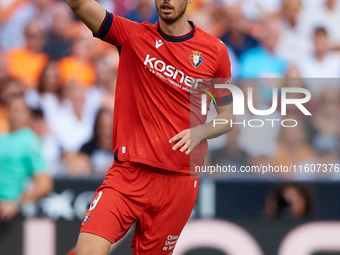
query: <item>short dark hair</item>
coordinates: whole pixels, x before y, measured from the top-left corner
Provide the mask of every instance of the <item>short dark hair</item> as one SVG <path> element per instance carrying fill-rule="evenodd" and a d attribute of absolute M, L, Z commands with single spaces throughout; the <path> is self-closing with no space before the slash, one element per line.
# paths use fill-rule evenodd
<path fill-rule="evenodd" d="M 323 35 L 328 36 L 328 32 L 326 28 L 322 26 L 319 26 L 315 28 L 314 31 L 314 36 L 316 36 Z"/>

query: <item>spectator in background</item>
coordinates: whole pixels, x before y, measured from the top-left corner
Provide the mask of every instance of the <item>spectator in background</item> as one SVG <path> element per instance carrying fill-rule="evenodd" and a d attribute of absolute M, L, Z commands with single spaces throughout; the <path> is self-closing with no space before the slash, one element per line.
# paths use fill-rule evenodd
<path fill-rule="evenodd" d="M 42 52 L 43 47 L 45 42 L 45 35 L 42 29 L 41 24 L 38 20 L 31 20 L 27 25 L 25 30 L 26 46 L 24 47 L 16 48 L 11 50 L 6 53 L 6 59 L 10 76 L 19 79 L 26 87 L 31 88 L 36 88 L 38 84 L 39 77 L 42 71 L 48 60 L 48 55 Z"/>
<path fill-rule="evenodd" d="M 69 29 L 73 21 L 73 16 L 71 11 L 67 4 L 62 1 L 55 6 L 52 20 L 51 29 L 48 35 L 47 41 L 44 47 L 44 52 L 48 54 L 51 60 L 58 60 L 71 54 L 72 41 L 69 37 Z"/>
<path fill-rule="evenodd" d="M 96 100 L 101 106 L 103 108 L 113 109 L 114 105 L 115 94 L 117 74 L 118 64 L 119 59 L 118 52 L 112 52 L 112 53 L 102 56 L 98 58 L 95 64 L 96 72 L 96 77 L 97 79 L 96 86 L 90 89 L 89 93 L 91 94 L 91 100 Z"/>
<path fill-rule="evenodd" d="M 5 57 L 3 54 L 0 54 L 0 82 L 5 79 L 9 76 L 8 73 L 8 69 Z"/>
<path fill-rule="evenodd" d="M 269 115 L 254 115 L 246 106 L 245 110 L 245 114 L 241 116 L 236 116 L 236 119 L 240 127 L 240 135 L 238 141 L 239 147 L 248 154 L 249 165 L 259 166 L 271 163 L 271 159 L 277 149 L 277 141 L 280 130 L 280 123 L 282 116 L 276 111 Z M 253 108 L 260 110 L 266 110 L 270 108 L 261 98 L 260 92 L 261 82 L 260 80 L 249 80 L 242 80 L 239 86 L 245 96 L 245 102 L 249 102 L 249 97 L 252 96 Z M 254 128 L 247 124 L 252 119 L 262 120 L 265 124 L 260 128 Z M 272 124 L 265 120 L 272 119 L 279 120 Z M 258 120 L 250 125 L 261 125 Z M 248 93 L 250 87 L 252 90 L 252 94 Z"/>
<path fill-rule="evenodd" d="M 42 109 L 44 113 L 46 119 L 53 118 L 53 115 L 57 114 L 58 108 L 60 107 L 61 95 L 62 89 L 59 82 L 59 75 L 57 65 L 57 63 L 53 61 L 47 63 L 42 72 L 40 78 L 38 86 L 36 90 L 26 90 L 25 98 L 31 108 L 36 109 Z"/>
<path fill-rule="evenodd" d="M 219 38 L 224 32 L 227 25 L 225 11 L 221 3 L 216 2 L 207 0 L 196 0 L 187 6 L 188 18 L 190 20 L 194 23 L 196 27 L 198 27 L 207 32 Z"/>
<path fill-rule="evenodd" d="M 315 114 L 313 114 L 311 121 L 311 129 L 312 135 L 311 142 L 314 136 L 318 133 L 328 135 L 335 137 L 340 137 L 340 118 L 339 120 L 340 112 L 340 94 L 339 89 L 332 88 L 327 86 L 322 92 L 319 98 Z"/>
<path fill-rule="evenodd" d="M 264 210 L 264 215 L 265 219 L 270 220 L 278 219 L 283 220 L 302 220 L 308 218 L 314 217 L 315 206 L 313 203 L 313 197 L 311 194 L 310 188 L 307 186 L 299 184 L 280 184 L 282 185 L 275 184 L 275 186 L 272 186 L 266 198 Z"/>
<path fill-rule="evenodd" d="M 340 62 L 339 57 L 334 53 L 330 52 L 331 47 L 327 30 L 323 27 L 319 27 L 315 29 L 313 40 L 314 40 L 314 53 L 301 60 L 298 66 L 300 71 L 303 78 L 340 78 Z M 319 95 L 325 84 L 324 85 L 325 80 L 315 80 L 315 84 L 311 79 L 306 85 L 309 90 L 316 95 Z M 339 86 L 338 82 L 334 80 L 335 81 L 328 86 L 340 87 Z"/>
<path fill-rule="evenodd" d="M 306 79 L 302 78 L 298 68 L 294 65 L 291 65 L 287 71 L 283 82 L 283 86 L 281 87 L 290 88 L 306 88 Z M 310 118 L 309 117 L 311 116 L 307 116 L 294 104 L 287 104 L 286 106 L 286 110 L 287 114 L 291 115 L 295 115 L 305 120 Z M 312 96 L 310 100 L 302 105 L 313 115 L 315 112 L 315 104 L 316 106 L 315 98 Z M 287 99 L 300 99 L 305 97 L 305 95 L 297 92 L 291 92 L 287 94 Z M 281 102 L 281 97 L 279 97 L 278 107 L 280 110 L 282 105 Z"/>
<path fill-rule="evenodd" d="M 226 9 L 226 13 L 228 20 L 228 29 L 227 33 L 220 37 L 220 38 L 227 46 L 231 48 L 237 57 L 239 59 L 243 53 L 252 48 L 258 45 L 258 43 L 256 39 L 246 33 L 246 20 L 242 12 L 240 4 L 239 5 L 231 6 Z"/>
<path fill-rule="evenodd" d="M 242 166 L 248 166 L 248 156 L 246 152 L 239 146 L 240 129 L 244 127 L 241 127 L 236 124 L 232 135 L 227 135 L 226 144 L 224 147 L 216 149 L 209 151 L 208 157 L 210 162 L 206 165 L 215 165 L 217 164 L 221 166 L 235 166 L 238 170 Z M 247 174 L 242 173 L 241 175 L 231 175 L 230 173 L 221 174 L 219 177 L 229 178 L 230 176 L 235 178 L 241 176 L 246 177 L 251 177 L 251 173 Z"/>
<path fill-rule="evenodd" d="M 9 0 L 5 1 L 0 1 L 0 25 L 7 21 L 10 16 L 17 10 L 24 4 L 25 4 L 25 1 L 23 0 Z"/>
<path fill-rule="evenodd" d="M 64 151 L 69 152 L 77 152 L 83 144 L 90 140 L 92 136 L 95 117 L 100 106 L 90 103 L 86 89 L 76 84 L 72 84 L 65 89 L 63 99 L 61 104 L 53 115 L 47 117 L 48 124 L 59 140 Z"/>
<path fill-rule="evenodd" d="M 263 22 L 263 27 L 264 35 L 260 41 L 260 45 L 253 48 L 243 53 L 243 54 L 240 60 L 240 72 L 239 76 L 242 78 L 266 78 L 283 77 L 286 72 L 287 67 L 287 63 L 282 59 L 276 56 L 276 47 L 279 41 L 280 32 L 279 27 L 279 23 L 278 19 L 274 16 L 268 16 Z"/>
<path fill-rule="evenodd" d="M 107 171 L 111 166 L 114 159 L 112 151 L 112 141 L 113 119 L 113 110 L 103 108 L 99 110 L 95 121 L 93 138 L 88 142 L 82 146 L 80 152 L 84 154 L 90 158 L 92 164 L 93 174 L 103 176 L 107 173 Z"/>
<path fill-rule="evenodd" d="M 18 213 L 20 208 L 20 203 L 24 203 L 37 200 L 49 194 L 53 188 L 53 180 L 47 173 L 46 163 L 42 155 L 41 146 L 41 141 L 27 126 L 30 116 L 30 112 L 23 97 L 13 97 L 8 103 L 8 113 L 10 125 L 10 133 L 5 135 L 0 135 L 0 227 L 0 237 L 5 234 L 13 221 L 12 221 Z M 27 181 L 32 178 L 31 188 L 26 188 Z"/>
<path fill-rule="evenodd" d="M 246 17 L 250 20 L 257 21 L 269 14 L 278 12 L 280 8 L 281 0 L 241 0 L 243 1 L 235 0 L 222 0 L 225 4 L 230 5 L 234 5 L 241 2 L 242 10 Z"/>
<path fill-rule="evenodd" d="M 329 34 L 330 40 L 333 45 L 340 45 L 340 31 L 338 25 L 340 22 L 340 2 L 337 0 L 320 0 L 317 2 L 321 2 L 319 8 L 313 8 L 307 11 L 305 17 L 304 15 L 304 20 L 308 28 L 308 32 L 312 35 L 315 29 L 315 27 L 320 26 L 325 27 Z"/>
<path fill-rule="evenodd" d="M 149 0 L 137 0 L 137 3 L 135 8 L 125 15 L 124 15 L 127 19 L 141 23 L 144 21 L 147 21 L 153 24 L 158 21 L 159 17 L 155 7 L 154 6 L 154 2 Z"/>
<path fill-rule="evenodd" d="M 60 82 L 63 87 L 67 86 L 71 83 L 74 82 L 78 84 L 83 87 L 87 88 L 93 86 L 95 83 L 96 78 L 95 69 L 92 63 L 93 58 L 92 53 L 93 38 L 88 34 L 84 34 L 83 34 L 75 40 L 72 46 L 72 55 L 61 59 L 58 62 L 58 68 L 60 76 Z"/>
<path fill-rule="evenodd" d="M 4 102 L 4 97 L 2 96 L 5 84 L 5 80 L 8 79 L 8 70 L 6 61 L 4 56 L 0 54 L 0 133 L 8 132 L 9 130 L 9 125 L 7 117 L 7 111 Z"/>
<path fill-rule="evenodd" d="M 23 96 L 23 89 L 21 84 L 20 81 L 14 79 L 6 78 L 0 82 L 0 133 L 5 133 L 9 132 L 10 128 L 10 124 L 8 120 L 7 107 L 8 102 L 14 97 L 19 96 Z"/>
<path fill-rule="evenodd" d="M 4 21 L 4 25 L 0 30 L 0 48 L 7 50 L 18 47 L 24 47 L 25 43 L 25 38 L 24 34 L 25 28 L 29 22 L 34 19 L 39 19 L 44 30 L 48 30 L 50 27 L 53 7 L 52 0 L 29 0 L 18 6 L 10 16 Z"/>
<path fill-rule="evenodd" d="M 339 166 L 340 164 L 339 152 L 340 146 L 339 138 L 335 136 L 331 135 L 323 134 L 316 134 L 313 139 L 312 144 L 317 154 L 314 158 L 304 161 L 298 163 L 305 168 L 302 170 L 298 169 L 298 171 L 294 172 L 294 177 L 298 179 L 334 179 L 339 180 L 340 178 Z M 307 167 L 309 171 L 306 170 Z"/>
<path fill-rule="evenodd" d="M 60 162 L 61 156 L 61 148 L 58 140 L 52 132 L 44 118 L 44 112 L 40 109 L 35 109 L 31 111 L 31 118 L 29 124 L 30 129 L 36 133 L 40 138 L 42 142 L 42 152 L 45 159 L 47 160 L 49 168 L 49 173 L 52 175 L 57 175 L 60 171 L 61 166 Z"/>
<path fill-rule="evenodd" d="M 294 127 L 281 127 L 278 142 L 278 148 L 275 155 L 273 157 L 273 165 L 278 166 L 288 166 L 294 165 L 302 161 L 306 161 L 316 156 L 314 149 L 308 142 L 308 131 L 303 121 L 296 116 L 286 116 L 286 119 L 293 119 L 297 121 L 298 125 Z M 290 178 L 292 177 L 291 173 L 281 173 L 280 177 L 285 178 Z"/>
<path fill-rule="evenodd" d="M 312 44 L 309 35 L 305 26 L 304 27 L 303 18 L 302 5 L 301 0 L 284 0 L 282 3 L 281 13 L 280 28 L 280 39 L 276 51 L 279 56 L 292 63 L 297 63 L 300 59 L 305 57 L 312 52 Z"/>

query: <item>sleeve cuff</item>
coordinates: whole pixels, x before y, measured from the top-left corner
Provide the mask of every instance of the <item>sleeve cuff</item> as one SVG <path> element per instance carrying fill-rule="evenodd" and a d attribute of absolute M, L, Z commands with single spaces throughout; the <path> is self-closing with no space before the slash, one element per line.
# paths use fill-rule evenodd
<path fill-rule="evenodd" d="M 103 20 L 102 24 L 97 33 L 93 33 L 93 36 L 98 38 L 102 40 L 103 40 L 105 36 L 106 36 L 110 29 L 112 24 L 113 18 L 113 14 L 106 11 L 106 15 L 104 21 Z"/>
<path fill-rule="evenodd" d="M 221 106 L 230 104 L 233 102 L 233 97 L 231 93 L 230 95 L 223 97 L 220 98 L 221 100 L 222 101 L 216 100 L 217 105 Z"/>

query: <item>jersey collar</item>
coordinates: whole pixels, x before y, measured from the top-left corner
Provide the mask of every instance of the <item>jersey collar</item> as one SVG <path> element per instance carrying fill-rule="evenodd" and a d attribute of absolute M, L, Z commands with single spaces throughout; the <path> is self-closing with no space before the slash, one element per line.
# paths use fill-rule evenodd
<path fill-rule="evenodd" d="M 157 24 L 158 28 L 158 33 L 162 36 L 164 40 L 172 42 L 182 42 L 190 39 L 194 37 L 195 30 L 195 26 L 193 22 L 192 21 L 188 21 L 189 23 L 192 27 L 193 28 L 192 31 L 182 36 L 171 36 L 166 34 L 160 29 L 159 24 L 159 23 Z"/>

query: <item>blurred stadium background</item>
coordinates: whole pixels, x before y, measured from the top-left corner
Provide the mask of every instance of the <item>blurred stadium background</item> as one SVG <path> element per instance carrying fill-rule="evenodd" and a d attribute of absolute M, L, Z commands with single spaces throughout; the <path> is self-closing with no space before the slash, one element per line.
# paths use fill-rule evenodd
<path fill-rule="evenodd" d="M 12 98 L 19 96 L 24 98 L 31 111 L 30 119 L 27 124 L 40 138 L 43 156 L 48 163 L 47 171 L 54 178 L 54 190 L 47 198 L 23 204 L 19 215 L 0 238 L 0 254 L 49 255 L 64 255 L 73 250 L 84 213 L 93 199 L 94 191 L 101 183 L 113 160 L 111 148 L 113 103 L 119 56 L 116 49 L 94 38 L 87 28 L 74 16 L 64 0 L 0 0 L 0 132 L 6 136 L 10 131 L 10 119 L 8 105 Z M 271 94 L 267 92 L 273 82 L 277 86 L 304 87 L 311 91 L 312 99 L 307 107 L 314 115 L 308 118 L 295 109 L 288 109 L 289 118 L 298 119 L 300 125 L 288 131 L 280 126 L 260 131 L 238 127 L 231 134 L 210 142 L 207 164 L 214 165 L 256 166 L 262 164 L 270 164 L 274 166 L 297 164 L 340 164 L 340 28 L 340 0 L 194 0 L 188 10 L 191 18 L 197 26 L 218 37 L 227 45 L 231 59 L 233 76 L 241 88 L 252 86 L 257 93 L 257 107 L 267 109 L 271 101 Z M 174 254 L 245 255 L 331 255 L 340 254 L 340 184 L 337 180 L 340 173 L 333 172 L 329 173 L 314 173 L 304 177 L 291 173 L 274 173 L 263 176 L 246 175 L 231 179 L 226 175 L 202 175 L 198 200 L 189 222 Z M 118 15 L 140 22 L 146 20 L 153 23 L 158 19 L 153 0 L 97 0 L 108 10 Z M 112 254 L 130 254 L 131 231 L 128 236 L 113 247 Z"/>

